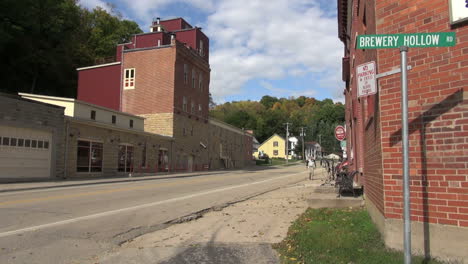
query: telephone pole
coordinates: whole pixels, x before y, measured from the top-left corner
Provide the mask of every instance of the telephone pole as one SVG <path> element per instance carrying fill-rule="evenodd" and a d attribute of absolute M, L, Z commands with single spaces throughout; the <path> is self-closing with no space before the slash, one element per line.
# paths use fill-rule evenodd
<path fill-rule="evenodd" d="M 288 151 L 289 153 L 288 147 L 289 149 L 289 125 L 292 124 L 288 122 L 283 124 L 286 125 L 286 164 L 288 164 L 288 158 L 289 154 Z"/>
<path fill-rule="evenodd" d="M 305 134 L 304 131 L 304 127 L 300 127 L 301 131 L 301 135 L 300 135 L 302 139 L 302 155 L 304 161 L 305 159 L 305 153 L 304 142 L 304 138 Z"/>

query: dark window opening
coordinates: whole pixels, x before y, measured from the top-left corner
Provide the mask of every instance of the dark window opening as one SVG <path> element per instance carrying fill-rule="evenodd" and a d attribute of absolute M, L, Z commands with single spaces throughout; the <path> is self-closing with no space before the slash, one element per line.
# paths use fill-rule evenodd
<path fill-rule="evenodd" d="M 112 124 L 116 124 L 116 116 L 114 115 L 112 115 Z"/>
<path fill-rule="evenodd" d="M 96 111 L 92 110 L 91 111 L 91 115 L 90 116 L 92 120 L 96 120 Z"/>
<path fill-rule="evenodd" d="M 49 142 L 48 141 L 44 141 L 44 148 L 47 149 L 49 148 Z"/>
<path fill-rule="evenodd" d="M 16 146 L 17 144 L 17 139 L 15 138 L 11 138 L 10 142 L 10 146 Z"/>
<path fill-rule="evenodd" d="M 43 148 L 43 141 L 38 141 L 38 148 Z"/>
<path fill-rule="evenodd" d="M 129 124 L 130 128 L 133 128 L 133 120 L 130 120 Z"/>
<path fill-rule="evenodd" d="M 32 148 L 36 148 L 37 146 L 37 140 L 32 140 L 31 142 L 31 146 Z"/>
<path fill-rule="evenodd" d="M 24 139 L 18 139 L 18 147 L 23 147 L 24 145 Z"/>
<path fill-rule="evenodd" d="M 77 156 L 77 172 L 101 172 L 102 170 L 103 147 L 102 143 L 91 142 L 87 141 L 78 141 Z"/>
<path fill-rule="evenodd" d="M 2 140 L 2 145 L 7 146 L 9 145 L 9 141 L 10 141 L 9 137 L 3 137 Z"/>
<path fill-rule="evenodd" d="M 25 141 L 25 147 L 30 147 L 31 145 L 31 140 L 27 139 Z"/>

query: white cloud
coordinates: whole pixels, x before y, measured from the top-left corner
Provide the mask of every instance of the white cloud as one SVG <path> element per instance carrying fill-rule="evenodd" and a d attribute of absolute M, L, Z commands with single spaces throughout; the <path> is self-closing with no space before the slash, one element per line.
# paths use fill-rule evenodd
<path fill-rule="evenodd" d="M 208 18 L 205 31 L 212 41 L 210 60 L 212 71 L 211 91 L 215 99 L 239 93 L 246 82 L 253 79 L 269 79 L 292 78 L 310 73 L 323 77 L 319 83 L 324 87 L 330 87 L 336 90 L 341 90 L 342 85 L 340 79 L 340 58 L 342 54 L 342 47 L 337 37 L 337 25 L 336 18 L 327 15 L 315 4 L 310 4 L 310 1 L 272 0 L 266 4 L 263 0 L 223 0 L 218 3 L 215 10 Z"/>
<path fill-rule="evenodd" d="M 79 3 L 81 6 L 91 10 L 98 6 L 109 12 L 111 11 L 111 9 L 107 3 L 106 1 L 100 0 L 80 0 Z"/>
<path fill-rule="evenodd" d="M 198 13 L 208 14 L 206 21 L 200 23 L 210 40 L 210 62 L 212 70 L 210 88 L 213 97 L 217 102 L 225 100 L 226 96 L 242 93 L 245 84 L 252 80 L 277 80 L 308 76 L 312 76 L 311 83 L 318 83 L 320 87 L 314 87 L 306 93 L 316 95 L 317 91 L 327 89 L 335 100 L 342 98 L 341 66 L 342 46 L 337 37 L 337 26 L 335 1 L 331 5 L 329 0 L 177 0 L 116 0 L 125 6 L 125 14 L 141 21 L 150 21 L 154 17 L 159 16 L 163 17 L 161 10 L 175 4 L 185 4 L 194 8 L 194 15 Z M 101 2 L 104 0 L 89 0 L 89 2 Z M 310 88 L 310 83 L 304 85 Z M 173 14 L 178 10 L 171 10 Z"/>

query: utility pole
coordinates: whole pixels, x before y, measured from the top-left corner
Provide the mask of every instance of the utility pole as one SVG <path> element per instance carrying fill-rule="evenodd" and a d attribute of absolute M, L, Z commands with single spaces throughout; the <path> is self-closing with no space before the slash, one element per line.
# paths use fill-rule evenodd
<path fill-rule="evenodd" d="M 305 153 L 304 142 L 304 138 L 305 134 L 304 131 L 304 127 L 300 127 L 301 129 L 302 146 L 302 155 L 304 161 L 305 159 Z"/>
<path fill-rule="evenodd" d="M 286 164 L 288 164 L 288 157 L 289 155 L 288 156 L 289 149 L 288 151 L 289 147 L 289 125 L 292 124 L 288 122 L 283 124 L 286 125 Z"/>

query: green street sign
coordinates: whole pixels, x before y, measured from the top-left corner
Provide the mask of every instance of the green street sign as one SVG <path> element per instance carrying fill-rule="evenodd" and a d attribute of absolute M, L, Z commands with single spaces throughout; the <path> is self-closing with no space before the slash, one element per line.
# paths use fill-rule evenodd
<path fill-rule="evenodd" d="M 402 46 L 423 48 L 424 47 L 442 47 L 455 46 L 456 42 L 456 36 L 455 32 L 435 32 L 433 33 L 422 33 L 400 34 L 392 34 L 370 35 L 359 35 L 357 38 L 357 49 L 373 49 L 394 48 L 398 48 Z"/>

